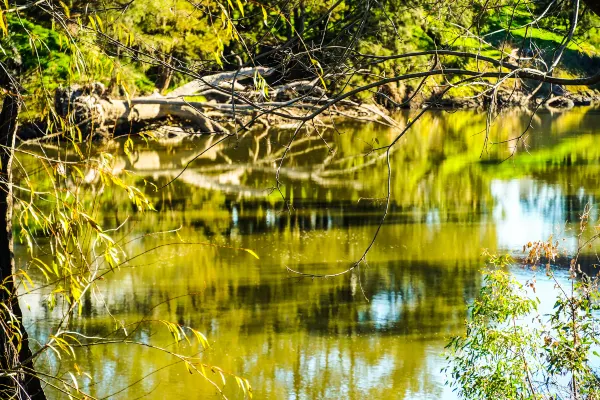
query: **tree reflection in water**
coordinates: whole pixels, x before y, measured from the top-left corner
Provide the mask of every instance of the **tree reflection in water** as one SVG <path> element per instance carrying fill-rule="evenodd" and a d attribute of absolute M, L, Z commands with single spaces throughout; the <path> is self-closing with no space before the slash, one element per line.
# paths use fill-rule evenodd
<path fill-rule="evenodd" d="M 180 179 L 158 192 L 144 180 L 163 187 L 201 149 L 215 140 L 209 136 L 175 143 L 138 143 L 136 154 L 130 158 L 117 152 L 116 168 L 136 172 L 127 178 L 135 180 L 155 202 L 158 213 L 139 215 L 126 202 L 107 191 L 99 194 L 106 228 L 119 226 L 130 214 L 123 231 L 133 235 L 180 228 L 179 234 L 186 242 L 207 242 L 255 250 L 261 260 L 231 249 L 175 244 L 145 255 L 113 274 L 102 286 L 105 305 L 98 297 L 87 295 L 81 317 L 74 318 L 74 330 L 95 335 L 107 334 L 115 329 L 115 321 L 106 312 L 107 305 L 116 319 L 126 323 L 145 318 L 177 321 L 203 331 L 215 346 L 201 357 L 251 379 L 256 398 L 299 399 L 328 398 L 370 399 L 451 397 L 440 371 L 445 339 L 462 331 L 467 306 L 480 288 L 481 249 L 518 251 L 524 240 L 541 239 L 558 230 L 568 236 L 584 204 L 597 198 L 600 152 L 594 130 L 600 120 L 596 110 L 578 109 L 561 114 L 539 114 L 526 141 L 528 153 L 520 150 L 505 163 L 498 163 L 514 150 L 510 141 L 482 151 L 485 115 L 471 112 L 429 113 L 402 142 L 392 155 L 392 210 L 369 257 L 369 267 L 336 279 L 301 279 L 286 272 L 286 266 L 310 273 L 331 273 L 343 270 L 362 255 L 380 220 L 386 175 L 383 160 L 369 151 L 375 137 L 382 143 L 394 136 L 393 132 L 369 124 L 343 125 L 325 135 L 326 145 L 318 136 L 304 136 L 294 146 L 281 171 L 285 195 L 294 205 L 289 213 L 277 193 L 268 194 L 275 180 L 274 160 L 280 157 L 290 132 L 250 133 L 238 143 L 222 143 L 192 164 Z M 174 361 L 149 349 L 119 345 L 81 349 L 75 362 L 94 376 L 90 391 L 100 397 L 126 386 Z M 162 369 L 119 395 L 131 399 L 151 391 L 150 398 L 210 398 L 217 395 L 180 365 Z M 502 142 L 521 133 L 530 118 L 521 111 L 507 112 L 491 132 L 493 141 Z M 30 334 L 41 338 L 59 312 L 51 313 L 43 306 L 44 292 L 24 296 L 37 318 Z M 175 235 L 153 235 L 127 245 L 131 255 L 161 244 L 180 242 Z M 134 333 L 138 339 L 173 345 L 166 329 L 144 327 Z M 199 351 L 197 347 L 180 344 L 190 354 Z M 226 390 L 234 397 L 240 394 L 233 385 Z M 406 113 L 396 116 L 403 124 L 410 115 Z"/>

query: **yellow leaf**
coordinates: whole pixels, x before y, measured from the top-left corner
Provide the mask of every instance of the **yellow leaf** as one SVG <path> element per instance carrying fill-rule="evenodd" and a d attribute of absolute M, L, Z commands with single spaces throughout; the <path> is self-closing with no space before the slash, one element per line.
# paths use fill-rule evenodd
<path fill-rule="evenodd" d="M 73 382 L 75 388 L 78 393 L 79 391 L 79 389 L 77 381 L 74 375 L 70 372 L 67 373 L 70 375 L 70 376 Z"/>
<path fill-rule="evenodd" d="M 63 7 L 63 11 L 64 11 L 66 17 L 69 18 L 70 18 L 70 11 L 67 5 L 63 2 L 59 0 L 59 4 Z"/>
<path fill-rule="evenodd" d="M 128 90 L 127 89 L 126 85 L 123 83 L 121 83 L 121 86 L 126 96 L 127 101 L 129 106 L 131 107 L 131 97 Z"/>
<path fill-rule="evenodd" d="M 103 24 L 102 21 L 98 15 L 96 15 L 96 18 L 98 26 L 100 31 L 103 32 L 104 30 Z"/>
<path fill-rule="evenodd" d="M 214 52 L 214 57 L 217 63 L 220 67 L 223 67 L 223 65 L 222 61 L 220 57 L 220 54 L 218 52 Z"/>
<path fill-rule="evenodd" d="M 237 0 L 237 4 L 240 11 L 242 15 L 243 17 L 244 15 L 244 8 L 242 3 L 241 0 Z"/>
<path fill-rule="evenodd" d="M 261 5 L 263 16 L 263 22 L 266 26 L 267 25 L 268 15 L 266 9 L 262 6 Z"/>
<path fill-rule="evenodd" d="M 243 248 L 245 249 L 241 249 L 243 250 L 255 257 L 257 259 L 259 259 L 259 257 L 253 250 L 247 249 Z"/>
<path fill-rule="evenodd" d="M 52 345 L 48 344 L 47 343 L 47 347 L 54 351 L 58 357 L 60 361 L 61 358 L 62 359 L 60 352 L 55 348 Z"/>
<path fill-rule="evenodd" d="M 4 13 L 2 12 L 0 12 L 0 28 L 4 34 L 4 35 L 8 36 L 8 31 Z"/>

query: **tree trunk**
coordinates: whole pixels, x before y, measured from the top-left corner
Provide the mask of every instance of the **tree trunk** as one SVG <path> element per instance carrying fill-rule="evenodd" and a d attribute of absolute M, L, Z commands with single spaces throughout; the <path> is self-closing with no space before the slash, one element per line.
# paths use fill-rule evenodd
<path fill-rule="evenodd" d="M 290 9 L 290 6 L 289 1 L 284 7 L 283 9 L 284 25 L 286 29 L 286 36 L 287 40 L 292 40 L 294 37 L 294 27 L 292 21 L 292 13 Z"/>
<path fill-rule="evenodd" d="M 156 84 L 156 87 L 161 94 L 165 92 L 168 88 L 170 84 L 173 74 L 173 68 L 163 65 L 159 66 L 159 75 L 158 80 Z M 172 61 L 173 57 L 171 53 L 164 62 L 169 66 Z"/>
<path fill-rule="evenodd" d="M 0 290 L 0 301 L 12 312 L 14 319 L 12 323 L 7 314 L 7 310 L 2 310 L 0 325 L 0 370 L 11 370 L 16 373 L 10 376 L 0 376 L 0 397 L 6 398 L 46 400 L 39 378 L 35 374 L 31 351 L 29 347 L 28 336 L 22 321 L 22 313 L 18 300 L 14 274 L 15 270 L 12 231 L 12 212 L 13 208 L 12 189 L 12 167 L 18 115 L 21 105 L 21 100 L 9 78 L 4 71 L 4 76 L 0 77 L 0 85 L 7 89 L 0 114 L 0 169 L 0 278 L 4 285 L 4 290 Z M 16 331 L 21 335 L 20 339 L 12 334 Z"/>
<path fill-rule="evenodd" d="M 274 69 L 263 67 L 253 67 L 249 68 L 245 68 L 235 71 L 230 71 L 204 77 L 201 79 L 194 80 L 179 87 L 168 93 L 166 97 L 173 97 L 190 96 L 202 91 L 212 89 L 215 87 L 221 87 L 225 89 L 231 90 L 232 81 L 235 79 L 236 85 L 234 89 L 238 91 L 244 90 L 244 87 L 238 83 L 244 79 L 253 78 L 257 72 L 264 77 L 268 76 L 274 73 Z"/>
<path fill-rule="evenodd" d="M 306 10 L 304 0 L 301 0 L 299 6 L 300 7 L 295 8 L 294 13 L 294 23 L 295 29 L 298 35 L 298 36 L 302 37 L 304 32 L 304 28 L 306 16 Z"/>

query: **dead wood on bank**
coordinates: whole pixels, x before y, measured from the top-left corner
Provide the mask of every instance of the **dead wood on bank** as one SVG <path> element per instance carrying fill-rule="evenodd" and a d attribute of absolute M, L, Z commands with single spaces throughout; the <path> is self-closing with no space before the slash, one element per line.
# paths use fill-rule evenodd
<path fill-rule="evenodd" d="M 476 108 L 485 107 L 486 96 L 480 96 L 476 99 L 443 99 L 435 96 L 418 100 L 419 89 L 397 92 L 392 89 L 390 82 L 379 85 L 370 85 L 375 91 L 373 104 L 360 103 L 350 100 L 353 92 L 340 95 L 337 99 L 329 98 L 319 79 L 284 82 L 274 86 L 267 86 L 265 78 L 275 73 L 274 69 L 263 67 L 252 67 L 205 76 L 185 84 L 164 95 L 156 93 L 149 96 L 126 99 L 109 97 L 103 85 L 97 82 L 91 85 L 57 89 L 55 93 L 55 108 L 58 116 L 69 122 L 65 127 L 76 127 L 71 133 L 85 137 L 110 137 L 150 130 L 167 136 L 196 134 L 200 133 L 236 135 L 257 126 L 295 129 L 299 124 L 308 129 L 333 125 L 333 117 L 380 123 L 389 126 L 397 126 L 396 122 L 388 116 L 387 108 L 395 109 L 399 107 Z M 520 91 L 505 93 L 500 90 L 495 98 L 499 105 L 526 107 L 534 100 L 546 102 L 545 107 L 552 110 L 590 103 L 587 98 L 583 99 L 564 93 L 551 93 L 555 97 L 539 99 Z M 54 132 L 42 123 L 34 123 L 20 127 L 19 138 L 27 142 L 43 140 L 65 134 L 57 128 Z M 433 72 L 406 75 L 400 78 L 433 74 Z"/>
<path fill-rule="evenodd" d="M 109 98 L 103 85 L 98 83 L 83 87 L 57 88 L 55 95 L 55 108 L 59 116 L 68 121 L 86 137 L 99 135 L 106 137 L 136 132 L 158 125 L 175 125 L 186 129 L 174 130 L 185 134 L 196 133 L 234 134 L 257 125 L 270 126 L 290 126 L 290 121 L 295 126 L 299 119 L 320 109 L 330 101 L 317 79 L 291 82 L 272 87 L 260 84 L 264 77 L 272 74 L 274 70 L 262 67 L 258 67 L 214 74 L 185 84 L 165 95 L 155 93 L 149 96 L 126 99 Z M 331 117 L 352 118 L 363 121 L 372 121 L 390 125 L 396 124 L 382 107 L 370 104 L 361 104 L 348 100 L 343 100 L 330 107 L 315 120 L 317 125 L 328 124 Z M 49 137 L 42 128 L 32 133 L 31 129 L 20 138 L 38 140 Z M 62 134 L 58 132 L 51 136 Z"/>

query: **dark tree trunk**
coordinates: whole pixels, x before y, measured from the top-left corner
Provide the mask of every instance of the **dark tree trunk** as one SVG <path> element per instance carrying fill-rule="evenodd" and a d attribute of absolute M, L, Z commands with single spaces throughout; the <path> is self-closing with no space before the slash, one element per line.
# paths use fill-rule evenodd
<path fill-rule="evenodd" d="M 170 84 L 173 74 L 173 69 L 167 66 L 160 65 L 159 70 L 159 76 L 157 81 L 156 86 L 158 90 L 161 94 L 165 92 L 168 88 Z M 169 55 L 165 61 L 168 66 L 172 61 L 173 56 Z"/>
<path fill-rule="evenodd" d="M 7 73 L 4 64 L 0 70 L 0 86 L 8 90 L 4 98 L 0 115 L 0 259 L 0 279 L 5 289 L 0 291 L 0 301 L 9 307 L 17 321 L 10 326 L 6 310 L 1 314 L 0 327 L 0 368 L 6 370 L 13 370 L 18 369 L 17 373 L 9 377 L 0 377 L 0 398 L 6 398 L 46 400 L 39 378 L 34 373 L 34 367 L 27 334 L 22 321 L 22 314 L 18 300 L 15 282 L 13 275 L 15 271 L 12 231 L 12 212 L 13 208 L 12 187 L 12 167 L 18 115 L 21 107 L 21 100 L 16 88 Z M 21 336 L 20 341 L 13 335 L 6 335 L 17 328 Z"/>
<path fill-rule="evenodd" d="M 286 29 L 286 35 L 288 40 L 290 40 L 294 38 L 294 27 L 292 21 L 292 12 L 290 11 L 290 7 L 289 3 L 287 4 L 286 4 L 283 10 L 284 22 Z"/>
<path fill-rule="evenodd" d="M 298 35 L 302 37 L 304 32 L 304 28 L 306 16 L 306 10 L 304 0 L 301 0 L 299 6 L 300 7 L 295 8 L 294 13 L 294 23 L 295 29 Z"/>

